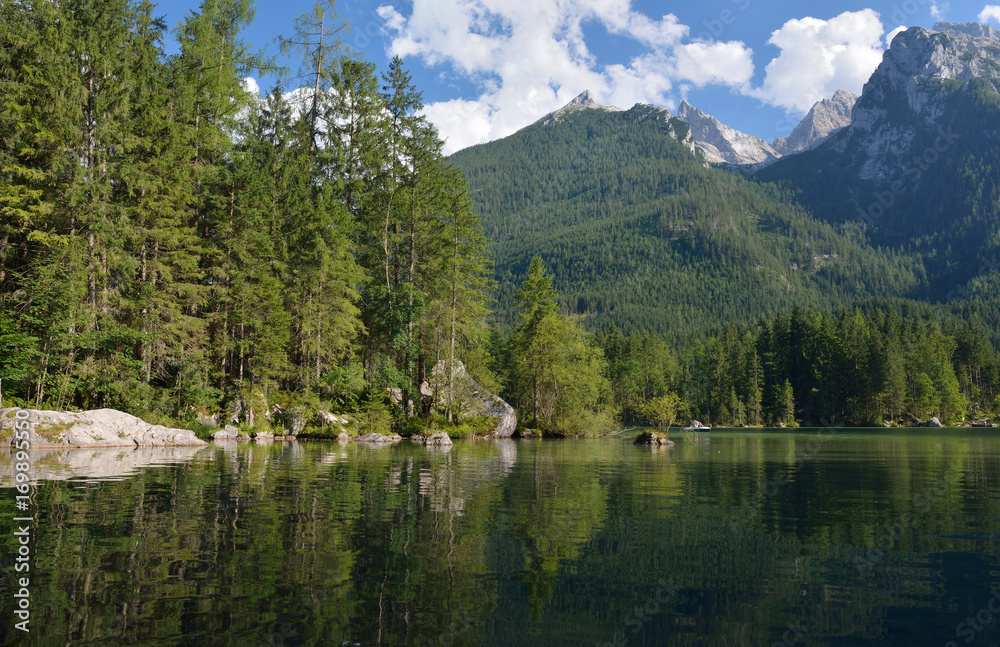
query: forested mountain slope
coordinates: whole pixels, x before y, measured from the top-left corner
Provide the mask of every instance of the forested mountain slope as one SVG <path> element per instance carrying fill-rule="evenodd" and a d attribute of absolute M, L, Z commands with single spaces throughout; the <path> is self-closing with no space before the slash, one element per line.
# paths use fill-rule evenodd
<path fill-rule="evenodd" d="M 872 296 L 912 296 L 924 290 L 924 275 L 919 257 L 872 249 L 854 228 L 818 222 L 786 192 L 724 170 L 705 167 L 703 160 L 681 143 L 689 139 L 687 125 L 664 110 L 641 104 L 621 113 L 594 109 L 573 112 L 545 125 L 539 122 L 506 138 L 460 151 L 450 158 L 467 179 L 470 195 L 492 245 L 498 284 L 496 319 L 504 325 L 513 322 L 513 295 L 533 255 L 539 255 L 553 274 L 566 311 L 582 314 L 592 328 L 613 324 L 623 329 L 675 335 L 707 331 L 729 322 L 743 322 L 790 308 L 794 304 L 828 307 Z"/>

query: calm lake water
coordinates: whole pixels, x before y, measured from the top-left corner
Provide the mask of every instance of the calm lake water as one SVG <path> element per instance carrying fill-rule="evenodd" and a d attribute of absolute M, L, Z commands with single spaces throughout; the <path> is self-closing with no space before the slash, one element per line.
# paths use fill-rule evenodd
<path fill-rule="evenodd" d="M 254 645 L 698 645 L 722 647 L 792 645 L 1000 645 L 1000 523 L 1000 433 L 996 430 L 739 431 L 715 431 L 663 448 L 636 447 L 622 437 L 582 441 L 459 441 L 447 452 L 406 443 L 382 448 L 324 443 L 212 446 L 201 450 L 34 452 L 33 470 L 39 482 L 34 505 L 30 635 L 13 629 L 15 538 L 10 530 L 0 540 L 5 576 L 0 582 L 0 642 L 29 644 Z M 0 513 L 7 522 L 16 516 L 8 455 L 4 451 L 0 473 L 6 474 Z"/>

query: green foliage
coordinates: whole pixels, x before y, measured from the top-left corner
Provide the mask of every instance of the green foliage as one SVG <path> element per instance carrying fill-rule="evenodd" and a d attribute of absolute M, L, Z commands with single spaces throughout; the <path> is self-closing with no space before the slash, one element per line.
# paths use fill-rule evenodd
<path fill-rule="evenodd" d="M 358 409 L 347 413 L 356 423 L 356 434 L 361 435 L 372 433 L 388 434 L 392 432 L 393 416 L 391 408 L 381 400 L 373 399 L 361 405 Z"/>
<path fill-rule="evenodd" d="M 675 422 L 682 405 L 680 398 L 675 393 L 667 393 L 654 399 L 649 400 L 639 405 L 638 412 L 650 423 L 656 426 L 659 431 L 667 431 Z"/>
<path fill-rule="evenodd" d="M 447 416 L 437 416 L 428 422 L 420 432 L 427 436 L 437 431 L 444 431 L 451 439 L 462 438 L 470 438 L 476 436 L 486 436 L 493 432 L 499 423 L 499 419 L 489 416 L 474 416 L 463 418 L 459 420 L 449 421 Z"/>
<path fill-rule="evenodd" d="M 877 425 L 885 421 L 927 421 L 932 415 L 951 425 L 968 419 L 974 410 L 988 410 L 1000 388 L 1000 357 L 991 345 L 983 327 L 944 315 L 943 311 L 905 301 L 879 302 L 833 312 L 796 309 L 761 321 L 747 329 L 729 328 L 721 335 L 681 349 L 675 387 L 694 416 L 717 425 Z M 628 376 L 629 356 L 617 355 L 610 368 L 611 375 Z M 640 405 L 638 413 L 653 423 L 650 410 Z M 619 397 L 630 392 L 616 383 L 615 392 Z M 615 344 L 615 336 L 604 336 L 605 341 Z"/>
<path fill-rule="evenodd" d="M 324 407 L 357 414 L 358 430 L 421 429 L 435 412 L 418 394 L 436 365 L 461 360 L 479 385 L 508 397 L 526 421 L 552 435 L 594 435 L 611 427 L 616 413 L 631 422 L 655 414 L 644 406 L 678 395 L 693 414 L 718 424 L 876 423 L 936 416 L 948 422 L 995 409 L 1000 387 L 1000 283 L 992 255 L 1000 251 L 996 139 L 1000 94 L 984 80 L 965 82 L 948 103 L 959 141 L 874 223 L 857 223 L 857 211 L 886 187 L 863 180 L 827 146 L 748 177 L 704 165 L 681 144 L 687 126 L 648 105 L 618 113 L 582 110 L 445 159 L 438 134 L 422 114 L 422 96 L 398 57 L 383 71 L 344 52 L 335 35 L 347 28 L 323 2 L 285 43 L 301 54 L 312 91 L 303 109 L 288 102 L 280 86 L 263 99 L 246 93 L 243 77 L 273 64 L 243 41 L 240 32 L 254 17 L 250 0 L 207 1 L 177 27 L 178 52 L 167 57 L 161 42 L 167 30 L 150 3 L 103 2 L 7 2 L 0 5 L 0 373 L 7 401 L 64 409 L 108 406 L 182 420 L 241 395 L 248 411 L 244 424 L 263 427 L 270 405 Z M 496 421 L 465 418 L 450 408 L 444 412 L 457 434 L 478 433 Z M 913 150 L 934 146 L 939 133 L 918 131 Z M 494 287 L 497 311 L 487 327 Z"/>
<path fill-rule="evenodd" d="M 421 115 L 421 98 L 399 58 L 391 63 L 380 86 L 375 65 L 349 57 L 336 35 L 348 28 L 325 2 L 297 23 L 297 34 L 283 43 L 301 54 L 312 92 L 303 113 L 276 87 L 264 100 L 247 92 L 244 80 L 249 73 L 273 68 L 271 61 L 245 44 L 240 33 L 254 18 L 251 0 L 207 0 L 177 26 L 178 52 L 167 57 L 161 44 L 166 28 L 150 3 L 103 0 L 99 2 L 0 3 L 0 376 L 10 397 L 55 408 L 108 406 L 184 419 L 195 410 L 216 410 L 225 393 L 242 392 L 248 427 L 266 425 L 266 408 L 295 394 L 315 394 L 340 411 L 360 410 L 372 429 L 386 429 L 392 418 L 380 402 L 386 387 L 403 393 L 402 417 L 421 414 L 417 392 L 432 364 L 443 357 L 471 359 L 478 378 L 488 383 L 490 359 L 484 356 L 489 264 L 485 241 L 461 176 L 442 159 L 440 138 Z"/>
<path fill-rule="evenodd" d="M 324 395 L 330 397 L 335 408 L 339 411 L 350 409 L 355 405 L 368 385 L 364 378 L 363 369 L 359 363 L 351 363 L 343 366 L 335 365 L 326 371 L 321 378 L 318 385 Z"/>
<path fill-rule="evenodd" d="M 522 309 L 522 323 L 511 339 L 515 399 L 523 416 L 528 416 L 532 426 L 559 435 L 595 435 L 605 430 L 602 426 L 611 424 L 614 416 L 610 408 L 610 385 L 605 374 L 606 364 L 602 351 L 576 321 L 555 312 L 555 293 L 538 257 L 532 260 L 529 274 L 520 291 L 518 301 Z"/>

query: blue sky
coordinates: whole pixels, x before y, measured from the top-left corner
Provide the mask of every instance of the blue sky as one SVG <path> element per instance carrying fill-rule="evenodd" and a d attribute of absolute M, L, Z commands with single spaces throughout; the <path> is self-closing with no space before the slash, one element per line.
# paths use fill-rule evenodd
<path fill-rule="evenodd" d="M 683 98 L 729 125 L 767 140 L 786 135 L 814 102 L 841 89 L 859 93 L 899 27 L 931 27 L 939 20 L 964 23 L 978 21 L 1000 27 L 1000 6 L 966 0 L 905 0 L 824 3 L 818 6 L 783 0 L 708 0 L 689 2 L 653 0 L 341 0 L 336 8 L 352 27 L 347 43 L 382 69 L 393 54 L 401 55 L 423 95 L 427 117 L 438 126 L 448 152 L 510 134 L 589 89 L 601 103 L 628 108 L 638 101 L 675 108 Z M 259 3 L 255 23 L 243 33 L 245 41 L 276 54 L 275 35 L 291 33 L 293 18 L 312 9 L 310 0 Z M 190 0 L 159 2 L 157 11 L 173 26 L 200 3 Z M 274 79 L 258 79 L 265 91 Z"/>

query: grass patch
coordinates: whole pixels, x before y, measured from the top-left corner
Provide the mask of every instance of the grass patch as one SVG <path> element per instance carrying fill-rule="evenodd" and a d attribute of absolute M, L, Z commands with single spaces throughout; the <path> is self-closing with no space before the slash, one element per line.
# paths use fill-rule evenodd
<path fill-rule="evenodd" d="M 75 425 L 75 423 L 68 424 L 55 424 L 49 425 L 33 424 L 33 429 L 35 433 L 47 440 L 53 440 L 61 433 L 67 431 Z"/>

